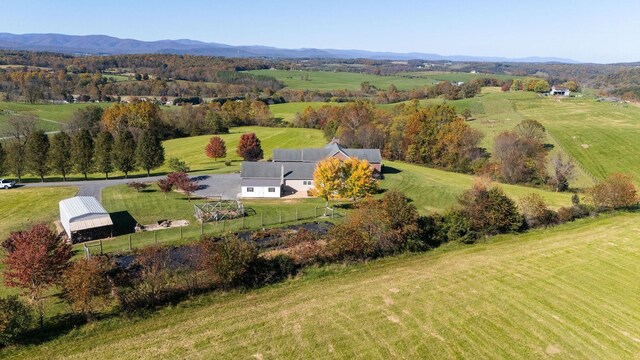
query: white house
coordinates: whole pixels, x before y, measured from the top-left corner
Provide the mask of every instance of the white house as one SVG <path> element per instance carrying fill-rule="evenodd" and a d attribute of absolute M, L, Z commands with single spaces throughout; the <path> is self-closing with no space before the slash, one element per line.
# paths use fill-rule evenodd
<path fill-rule="evenodd" d="M 568 88 L 559 86 L 552 86 L 550 93 L 550 95 L 555 95 L 568 96 L 570 95 L 570 91 Z"/>
<path fill-rule="evenodd" d="M 328 145 L 322 148 L 288 149 L 274 149 L 272 162 L 243 162 L 241 172 L 241 198 L 276 198 L 292 194 L 299 194 L 306 197 L 309 190 L 314 189 L 313 174 L 318 162 L 329 157 L 334 157 L 343 161 L 350 158 L 356 158 L 362 160 L 367 160 L 378 174 L 382 172 L 382 161 L 379 149 L 348 149 L 341 146 L 335 140 Z"/>

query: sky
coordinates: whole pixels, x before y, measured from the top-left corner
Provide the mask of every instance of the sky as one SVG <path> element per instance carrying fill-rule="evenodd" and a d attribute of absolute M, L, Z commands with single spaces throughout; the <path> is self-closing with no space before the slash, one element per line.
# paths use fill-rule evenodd
<path fill-rule="evenodd" d="M 554 0 L 471 1 L 467 0 L 386 0 L 319 0 L 315 1 L 261 0 L 228 1 L 162 0 L 57 1 L 45 0 L 3 0 L 0 6 L 0 32 L 19 33 L 58 33 L 74 35 L 100 34 L 141 40 L 188 39 L 235 45 L 260 45 L 289 48 L 355 49 L 377 51 L 434 53 L 444 55 L 500 56 L 514 58 L 534 56 L 567 58 L 579 61 L 604 63 L 640 61 L 640 47 L 636 41 L 640 36 L 640 0 Z"/>

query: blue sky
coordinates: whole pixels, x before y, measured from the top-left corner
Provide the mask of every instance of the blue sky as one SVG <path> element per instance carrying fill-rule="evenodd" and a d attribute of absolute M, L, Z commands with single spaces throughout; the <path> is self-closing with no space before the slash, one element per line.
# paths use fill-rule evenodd
<path fill-rule="evenodd" d="M 262 45 L 289 48 L 325 48 L 404 52 L 421 52 L 448 55 L 502 56 L 508 57 L 551 56 L 593 62 L 621 62 L 640 61 L 640 47 L 636 41 L 640 36 L 640 0 L 600 1 L 587 0 L 489 1 L 370 0 L 278 1 L 222 1 L 154 0 L 64 1 L 4 0 L 0 6 L 0 32 L 29 33 L 99 34 L 144 40 L 179 39 L 183 38 L 236 45 Z"/>

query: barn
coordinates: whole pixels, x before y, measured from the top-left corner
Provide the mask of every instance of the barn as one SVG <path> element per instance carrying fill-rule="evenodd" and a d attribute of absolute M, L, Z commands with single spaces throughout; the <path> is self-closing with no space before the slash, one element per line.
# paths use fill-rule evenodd
<path fill-rule="evenodd" d="M 86 196 L 78 196 L 59 201 L 60 217 L 60 222 L 71 242 L 79 242 L 111 236 L 113 223 L 109 214 L 94 197 Z"/>

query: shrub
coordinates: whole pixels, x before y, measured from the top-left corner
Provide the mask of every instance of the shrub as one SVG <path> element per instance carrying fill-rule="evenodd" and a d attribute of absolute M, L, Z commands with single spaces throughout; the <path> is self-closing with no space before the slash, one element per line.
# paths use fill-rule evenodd
<path fill-rule="evenodd" d="M 616 173 L 611 175 L 606 179 L 588 190 L 588 198 L 596 210 L 607 210 L 628 207 L 636 205 L 638 201 L 637 190 L 632 181 L 630 176 L 620 173 Z"/>
<path fill-rule="evenodd" d="M 81 259 L 72 263 L 72 265 L 64 272 L 62 280 L 62 286 L 65 298 L 70 304 L 73 310 L 84 315 L 88 322 L 92 320 L 94 312 L 101 307 L 107 305 L 107 297 L 110 293 L 111 287 L 107 274 L 111 270 L 112 266 L 105 258 L 95 256 L 88 259 Z"/>
<path fill-rule="evenodd" d="M 127 183 L 128 186 L 134 189 L 138 192 L 140 192 L 145 189 L 149 187 L 150 185 L 145 183 L 139 182 L 134 182 L 136 181 Z"/>
<path fill-rule="evenodd" d="M 442 219 L 442 232 L 443 238 L 450 242 L 459 241 L 468 244 L 473 243 L 478 238 L 478 234 L 474 231 L 473 231 L 470 219 L 460 210 L 454 210 L 446 213 Z"/>
<path fill-rule="evenodd" d="M 249 266 L 257 257 L 257 251 L 254 246 L 234 236 L 229 236 L 222 239 L 216 239 L 205 237 L 201 240 L 201 244 L 203 252 L 202 257 L 202 265 L 203 269 L 207 270 L 214 280 L 224 287 L 229 287 L 237 283 L 247 271 Z"/>
<path fill-rule="evenodd" d="M 233 163 L 229 160 L 228 160 L 224 162 L 225 166 L 231 166 L 232 164 Z"/>
<path fill-rule="evenodd" d="M 575 220 L 576 219 L 583 218 L 589 216 L 591 212 L 588 206 L 581 204 L 577 204 L 569 207 L 563 207 L 557 210 L 557 218 L 558 222 L 563 223 Z"/>
<path fill-rule="evenodd" d="M 543 226 L 548 226 L 557 223 L 557 214 L 546 206 L 543 198 L 538 194 L 532 193 L 520 199 L 519 206 L 523 214 L 526 223 L 529 228 L 533 228 Z"/>
<path fill-rule="evenodd" d="M 0 346 L 9 344 L 17 338 L 21 334 L 30 328 L 33 320 L 32 311 L 29 307 L 19 300 L 18 296 L 13 295 L 6 298 L 0 299 Z"/>
<path fill-rule="evenodd" d="M 495 186 L 487 189 L 486 185 L 480 183 L 476 183 L 471 190 L 464 192 L 459 199 L 460 215 L 468 220 L 471 230 L 481 236 L 493 235 L 518 231 L 523 226 L 523 218 L 518 212 L 515 204 L 504 192 L 501 188 Z"/>
<path fill-rule="evenodd" d="M 172 172 L 181 172 L 185 173 L 190 171 L 190 169 L 186 164 L 186 162 L 181 160 L 177 158 L 170 158 L 168 162 L 168 165 Z"/>

